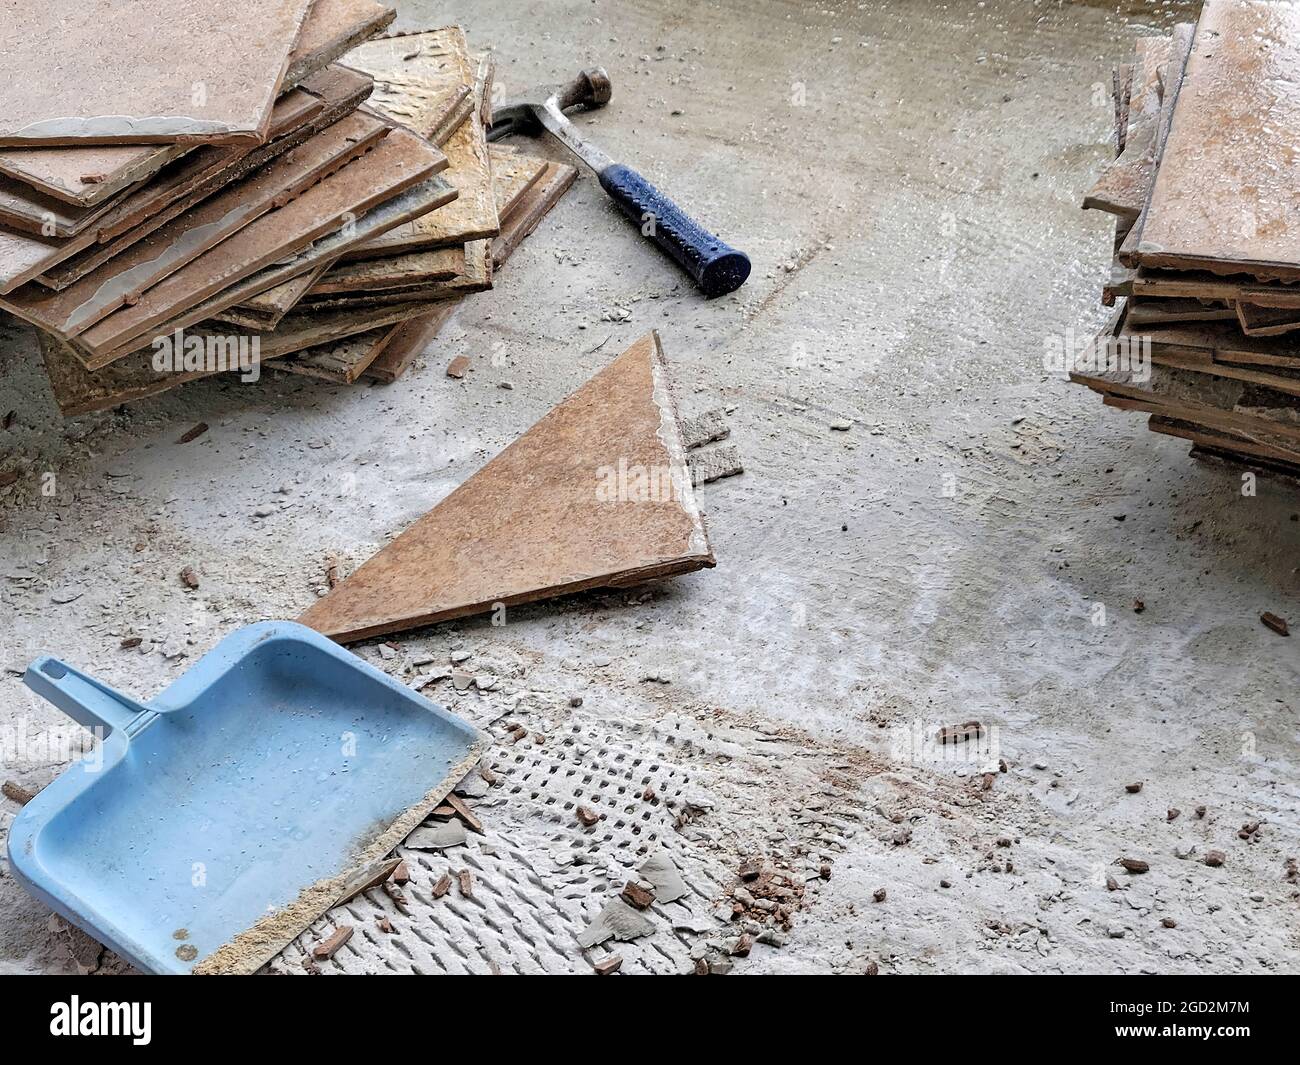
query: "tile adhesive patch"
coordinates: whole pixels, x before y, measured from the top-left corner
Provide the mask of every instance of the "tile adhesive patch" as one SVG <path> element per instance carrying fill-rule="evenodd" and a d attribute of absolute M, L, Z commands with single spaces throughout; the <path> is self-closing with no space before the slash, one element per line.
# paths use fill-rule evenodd
<path fill-rule="evenodd" d="M 302 623 L 344 642 L 487 611 L 497 603 L 511 605 L 594 588 L 633 584 L 689 572 L 715 564 L 703 520 L 691 487 L 675 407 L 657 333 L 651 332 L 637 342 L 300 617 Z"/>
<path fill-rule="evenodd" d="M 372 258 L 459 244 L 496 235 L 500 226 L 493 186 L 493 177 L 481 113 L 490 97 L 490 63 L 479 78 L 466 50 L 464 35 L 458 26 L 370 41 L 348 54 L 347 62 L 375 78 L 376 86 L 371 102 L 375 108 L 429 137 L 455 115 L 458 99 L 468 104 L 468 113 L 456 123 L 443 143 L 449 160 L 448 180 L 458 189 L 458 198 L 446 208 L 417 219 L 348 252 L 344 259 Z"/>
<path fill-rule="evenodd" d="M 328 912 L 265 968 L 278 974 L 581 974 L 618 956 L 622 973 L 665 974 L 729 971 L 741 936 L 747 934 L 756 953 L 781 946 L 791 922 L 818 890 L 820 868 L 837 857 L 860 826 L 853 791 L 825 774 L 825 756 L 802 738 L 761 733 L 746 724 L 655 710 L 651 721 L 622 706 L 609 724 L 542 689 L 512 694 L 495 688 L 456 708 L 494 737 L 485 772 L 473 771 L 456 789 L 484 829 L 481 833 L 432 817 L 395 852 L 409 870 L 409 883 L 376 886 Z M 742 857 L 764 856 L 766 871 L 745 889 L 771 908 L 736 914 L 732 897 Z M 619 897 L 629 880 L 649 885 L 656 898 L 642 911 Z M 312 949 L 346 926 L 355 932 L 328 961 L 312 958 Z M 501 686 L 530 688 L 520 664 L 508 663 Z"/>
<path fill-rule="evenodd" d="M 364 42 L 348 53 L 346 64 L 374 78 L 377 86 L 372 102 L 377 109 L 424 136 L 431 137 L 445 125 L 472 91 L 474 76 L 463 31 L 457 26 L 398 35 Z"/>
<path fill-rule="evenodd" d="M 589 705 L 573 708 L 566 694 L 592 668 L 618 670 L 565 659 L 560 677 L 540 677 L 534 655 L 498 645 L 455 668 L 474 672 L 479 682 L 460 692 L 450 670 L 413 663 L 430 659 L 408 644 L 411 655 L 391 661 L 364 650 L 389 674 L 426 693 L 490 735 L 489 751 L 454 790 L 483 831 L 478 832 L 436 810 L 393 854 L 406 863 L 409 882 L 373 885 L 327 911 L 261 970 L 278 974 L 585 974 L 620 957 L 622 973 L 723 973 L 746 962 L 734 953 L 743 934 L 756 957 L 779 948 L 821 891 L 823 872 L 864 828 L 863 780 L 886 767 L 861 753 L 852 767 L 807 734 L 755 724 L 714 707 L 682 702 L 671 686 L 639 689 L 633 676 L 621 678 L 636 695 L 611 694 L 601 713 Z M 128 965 L 73 928 L 68 937 L 100 972 L 130 972 Z M 619 898 L 629 880 L 650 886 L 656 898 L 642 911 Z M 313 957 L 313 950 L 341 933 L 346 942 L 327 959 Z M 761 859 L 765 871 L 752 881 L 738 876 L 742 861 Z M 653 593 L 616 593 L 643 603 Z M 906 792 L 909 810 L 919 798 Z"/>
<path fill-rule="evenodd" d="M 257 4 L 232 5 L 222 0 L 133 0 L 83 0 L 79 3 L 6 4 L 0 19 L 7 77 L 0 81 L 0 146 L 88 145 L 122 143 L 255 143 L 264 139 L 272 105 L 280 90 L 312 0 L 263 0 Z"/>

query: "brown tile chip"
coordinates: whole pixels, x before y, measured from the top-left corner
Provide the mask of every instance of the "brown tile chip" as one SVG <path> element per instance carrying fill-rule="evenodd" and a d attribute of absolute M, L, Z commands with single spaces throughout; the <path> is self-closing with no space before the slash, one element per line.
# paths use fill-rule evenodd
<path fill-rule="evenodd" d="M 1281 617 L 1271 612 L 1265 612 L 1260 615 L 1261 622 L 1272 631 L 1283 636 L 1289 636 L 1289 627 L 1287 621 Z"/>

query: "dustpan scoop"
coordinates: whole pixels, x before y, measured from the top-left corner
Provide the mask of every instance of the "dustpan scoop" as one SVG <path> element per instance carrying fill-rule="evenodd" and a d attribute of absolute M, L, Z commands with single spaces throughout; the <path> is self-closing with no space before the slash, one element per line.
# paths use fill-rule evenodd
<path fill-rule="evenodd" d="M 481 757 L 486 736 L 322 636 L 293 622 L 266 622 L 242 629 L 230 635 L 155 699 L 142 703 L 53 657 L 38 658 L 25 673 L 28 686 L 102 738 L 95 755 L 72 766 L 27 804 L 11 826 L 9 852 L 13 873 L 36 897 L 146 972 L 253 972 L 330 907 L 348 894 L 422 820 Z"/>

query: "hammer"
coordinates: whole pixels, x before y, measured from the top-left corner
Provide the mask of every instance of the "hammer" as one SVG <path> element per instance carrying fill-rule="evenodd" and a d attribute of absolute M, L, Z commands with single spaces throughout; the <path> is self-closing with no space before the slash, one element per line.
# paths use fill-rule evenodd
<path fill-rule="evenodd" d="M 603 67 L 583 71 L 570 82 L 554 91 L 543 103 L 515 102 L 495 110 L 488 140 L 495 141 L 517 133 L 534 135 L 546 130 L 598 175 L 602 187 L 649 240 L 673 258 L 709 299 L 732 292 L 747 280 L 752 265 L 747 255 L 736 250 L 703 228 L 634 169 L 615 162 L 604 152 L 584 140 L 563 113 L 578 106 L 591 110 L 605 105 L 612 96 L 612 85 Z"/>

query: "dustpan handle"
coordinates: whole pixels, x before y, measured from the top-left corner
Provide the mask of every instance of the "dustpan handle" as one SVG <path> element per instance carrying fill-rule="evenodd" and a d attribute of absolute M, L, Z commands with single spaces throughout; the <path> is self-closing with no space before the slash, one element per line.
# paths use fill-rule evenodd
<path fill-rule="evenodd" d="M 30 664 L 24 675 L 24 684 L 87 728 L 103 727 L 124 732 L 137 716 L 152 709 L 51 656 L 42 656 Z"/>

